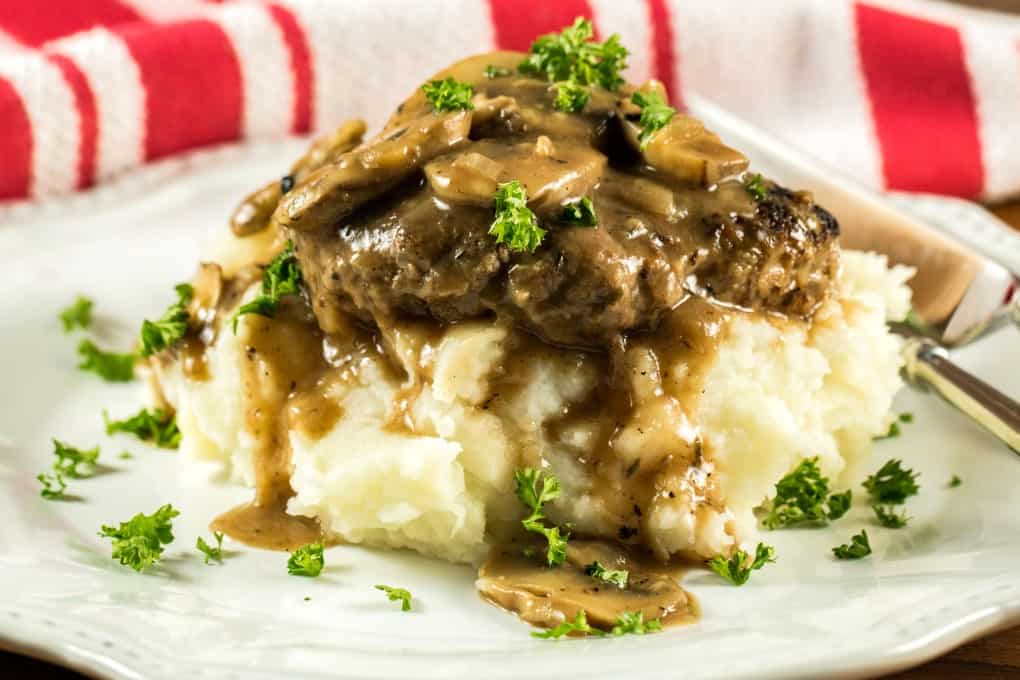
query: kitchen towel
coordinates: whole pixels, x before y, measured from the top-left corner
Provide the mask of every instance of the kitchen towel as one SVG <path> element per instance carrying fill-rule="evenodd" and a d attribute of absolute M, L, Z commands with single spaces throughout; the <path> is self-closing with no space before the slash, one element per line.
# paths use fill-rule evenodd
<path fill-rule="evenodd" d="M 921 0 L 407 0 L 278 0 L 274 2 L 208 2 L 201 0 L 0 0 L 0 200 L 37 200 L 91 187 L 146 163 L 206 146 L 326 130 L 353 116 L 377 124 L 414 87 L 454 59 L 495 48 L 525 50 L 535 36 L 561 29 L 578 16 L 591 17 L 601 38 L 617 32 L 630 52 L 628 78 L 637 82 L 653 77 L 665 82 L 676 103 L 689 91 L 707 98 L 870 187 L 991 199 L 1020 194 L 1020 18 Z"/>

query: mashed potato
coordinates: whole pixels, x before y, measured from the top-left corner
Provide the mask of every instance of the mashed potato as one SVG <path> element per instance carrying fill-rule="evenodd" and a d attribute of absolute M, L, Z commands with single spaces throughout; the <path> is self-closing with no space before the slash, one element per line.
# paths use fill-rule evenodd
<path fill-rule="evenodd" d="M 548 511 L 553 521 L 571 523 L 577 532 L 614 536 L 619 527 L 592 487 L 588 469 L 576 461 L 593 434 L 582 426 L 551 431 L 546 425 L 572 403 L 591 392 L 600 379 L 595 365 L 577 359 L 578 354 L 538 355 L 522 365 L 516 378 L 522 387 L 506 399 L 491 401 L 490 384 L 504 357 L 509 329 L 483 321 L 453 325 L 435 341 L 428 356 L 403 351 L 406 372 L 426 375 L 404 415 L 410 426 L 402 431 L 387 427 L 404 385 L 378 361 L 365 359 L 356 380 L 331 382 L 328 393 L 344 413 L 322 437 L 290 429 L 293 495 L 287 512 L 317 518 L 328 536 L 373 546 L 408 548 L 453 562 L 476 563 L 484 557 L 491 539 L 522 513 L 514 493 L 513 472 L 517 467 L 545 465 L 561 479 L 564 492 Z M 872 438 L 887 429 L 891 401 L 899 386 L 900 342 L 885 329 L 887 320 L 904 318 L 909 306 L 908 269 L 887 267 L 884 256 L 844 251 L 836 297 L 817 312 L 810 325 L 735 315 L 724 326 L 716 354 L 702 373 L 699 394 L 681 407 L 642 371 L 632 384 L 638 409 L 675 429 L 698 429 L 705 446 L 705 461 L 686 474 L 713 476 L 715 503 L 691 493 L 664 494 L 645 512 L 645 541 L 661 556 L 681 554 L 709 557 L 756 538 L 755 508 L 770 494 L 776 481 L 804 458 L 817 456 L 823 472 L 835 479 L 866 457 Z M 207 353 L 208 381 L 190 381 L 176 363 L 164 366 L 159 377 L 164 395 L 176 410 L 186 459 L 220 462 L 232 482 L 252 486 L 255 480 L 254 437 L 247 430 L 241 376 L 250 317 L 243 317 L 237 335 L 222 332 Z M 616 451 L 623 457 L 662 447 L 663 430 L 626 424 L 615 438 Z M 674 367 L 675 379 L 683 381 L 683 367 Z"/>

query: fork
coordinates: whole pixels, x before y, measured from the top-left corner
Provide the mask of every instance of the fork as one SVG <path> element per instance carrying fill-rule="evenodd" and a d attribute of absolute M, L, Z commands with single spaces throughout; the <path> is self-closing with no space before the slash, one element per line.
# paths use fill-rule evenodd
<path fill-rule="evenodd" d="M 1020 454 L 1020 403 L 1004 394 L 952 362 L 946 349 L 929 338 L 918 334 L 908 325 L 892 325 L 892 330 L 905 338 L 903 353 L 905 363 L 903 372 L 910 385 L 923 389 L 932 389 L 950 404 L 963 412 L 1002 441 L 1016 453 Z M 1008 314 L 1020 329 L 1020 294 L 1016 294 Z"/>

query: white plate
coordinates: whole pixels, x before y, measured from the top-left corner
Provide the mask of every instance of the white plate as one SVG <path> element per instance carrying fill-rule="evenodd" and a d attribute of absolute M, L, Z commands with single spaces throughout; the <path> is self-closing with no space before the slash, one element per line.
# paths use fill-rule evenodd
<path fill-rule="evenodd" d="M 248 497 L 248 490 L 210 485 L 179 466 L 173 453 L 102 436 L 101 409 L 124 415 L 140 405 L 140 385 L 110 386 L 75 370 L 75 338 L 61 334 L 55 314 L 79 292 L 94 297 L 106 342 L 126 342 L 142 317 L 159 314 L 172 297 L 172 284 L 191 275 L 204 237 L 225 226 L 225 217 L 239 195 L 277 171 L 299 146 L 292 144 L 249 151 L 230 150 L 207 155 L 206 169 L 169 181 L 164 169 L 53 209 L 9 212 L 0 234 L 1 290 L 0 374 L 4 383 L 0 428 L 0 645 L 110 678 L 437 678 L 731 678 L 861 676 L 913 665 L 998 626 L 1020 621 L 1019 522 L 1013 497 L 1020 487 L 1020 459 L 955 411 L 928 395 L 904 391 L 895 408 L 916 414 L 901 439 L 876 444 L 874 466 L 895 455 L 921 471 L 922 493 L 907 506 L 914 520 L 900 532 L 873 527 L 861 505 L 832 528 L 769 533 L 780 557 L 743 588 L 730 587 L 708 572 L 693 570 L 683 581 L 704 607 L 700 623 L 651 636 L 552 642 L 532 639 L 526 626 L 480 600 L 473 591 L 473 572 L 404 553 L 387 553 L 347 546 L 330 548 L 323 577 L 308 580 L 287 575 L 286 555 L 232 545 L 224 566 L 205 566 L 192 547 L 212 515 Z M 183 511 L 162 566 L 140 576 L 110 560 L 110 545 L 95 534 L 99 527 L 170 502 Z M 70 483 L 76 502 L 45 502 L 34 477 L 51 463 L 50 436 L 81 445 L 102 444 L 107 473 Z M 958 361 L 1009 394 L 1020 395 L 1020 338 L 1011 328 L 955 353 Z M 859 562 L 837 562 L 829 550 L 867 526 L 875 555 Z M 404 586 L 415 594 L 415 612 L 406 615 L 371 587 L 378 582 Z M 945 487 L 954 472 L 965 480 L 957 490 Z M 125 447 L 135 453 L 133 461 L 116 458 Z"/>

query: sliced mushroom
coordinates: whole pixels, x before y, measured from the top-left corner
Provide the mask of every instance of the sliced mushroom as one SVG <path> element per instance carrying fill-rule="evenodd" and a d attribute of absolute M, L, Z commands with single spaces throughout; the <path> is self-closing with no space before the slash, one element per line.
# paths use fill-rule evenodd
<path fill-rule="evenodd" d="M 443 114 L 427 114 L 382 138 L 340 156 L 338 160 L 317 170 L 281 200 L 272 217 L 280 226 L 298 230 L 312 230 L 335 222 L 352 213 L 357 207 L 387 191 L 427 162 L 467 141 L 472 118 L 470 110 Z"/>
<path fill-rule="evenodd" d="M 491 203 L 501 177 L 506 174 L 503 165 L 479 153 L 473 152 L 448 160 L 439 159 L 426 165 L 425 172 L 427 179 L 437 196 L 446 201 L 459 204 L 487 205 Z"/>
<path fill-rule="evenodd" d="M 291 168 L 290 181 L 292 185 L 298 183 L 318 168 L 354 148 L 361 143 L 366 127 L 365 121 L 353 119 L 344 123 L 333 132 L 316 140 L 309 149 Z M 267 227 L 283 193 L 280 179 L 268 183 L 245 198 L 231 216 L 230 225 L 234 234 L 240 237 L 247 236 L 260 232 Z"/>
<path fill-rule="evenodd" d="M 642 151 L 640 141 L 641 127 L 638 121 L 639 111 L 628 97 L 621 100 L 618 109 L 625 137 L 634 149 L 639 151 L 649 165 L 665 175 L 683 182 L 708 187 L 746 170 L 748 166 L 748 160 L 743 154 L 723 144 L 719 137 L 705 128 L 700 121 L 681 113 L 674 115 L 671 121 L 651 137 Z M 640 88 L 644 91 L 654 91 L 665 94 L 661 84 L 655 80 Z"/>
<path fill-rule="evenodd" d="M 434 191 L 443 199 L 455 203 L 479 205 L 489 205 L 498 185 L 516 179 L 524 185 L 533 209 L 559 213 L 564 203 L 589 195 L 604 173 L 607 163 L 606 157 L 588 146 L 566 143 L 553 145 L 540 142 L 504 143 L 497 140 L 483 140 L 472 145 L 472 153 L 462 158 L 439 158 L 426 166 L 426 175 Z"/>
<path fill-rule="evenodd" d="M 677 215 L 679 209 L 675 192 L 669 188 L 649 179 L 628 175 L 621 173 L 615 173 L 611 182 L 606 182 L 601 185 L 600 191 L 619 200 L 628 204 L 638 210 L 667 218 L 671 218 Z"/>
<path fill-rule="evenodd" d="M 551 569 L 538 557 L 524 558 L 520 546 L 511 545 L 494 549 L 480 571 L 476 584 L 483 597 L 497 605 L 518 614 L 521 619 L 538 626 L 551 627 L 566 620 L 572 620 L 580 610 L 584 610 L 591 625 L 604 629 L 610 629 L 622 611 L 640 611 L 646 620 L 680 621 L 689 616 L 693 605 L 689 596 L 678 584 L 668 568 L 635 558 L 617 547 L 594 541 L 571 540 L 566 549 L 566 563 Z M 625 587 L 595 579 L 587 571 L 595 561 L 610 569 L 627 570 L 628 578 Z M 531 546 L 535 553 L 543 555 L 541 547 Z"/>

